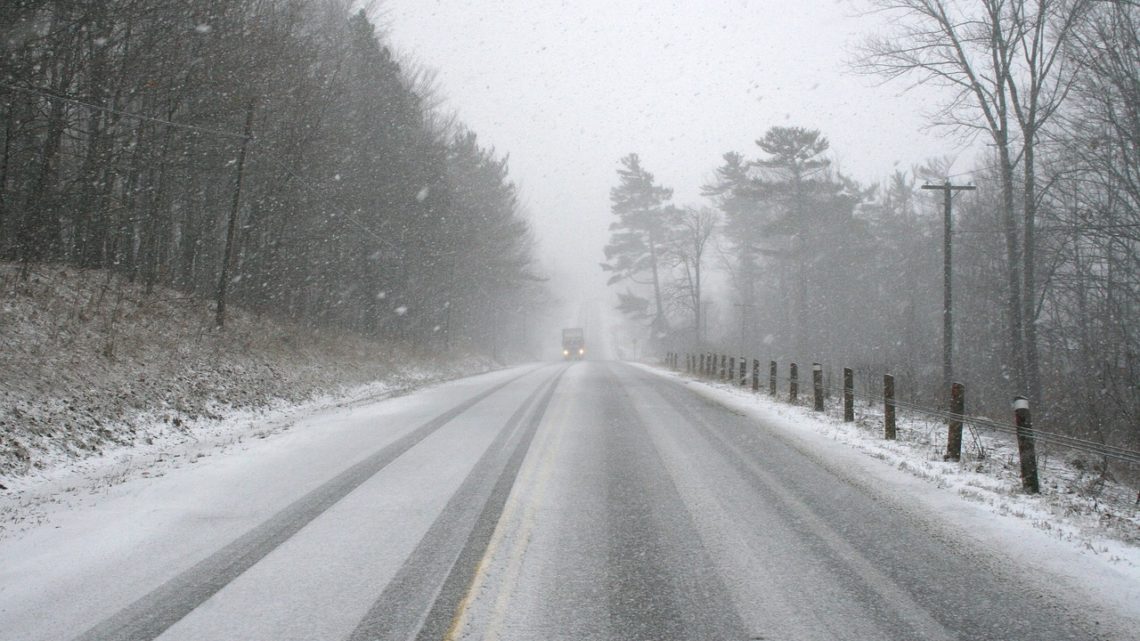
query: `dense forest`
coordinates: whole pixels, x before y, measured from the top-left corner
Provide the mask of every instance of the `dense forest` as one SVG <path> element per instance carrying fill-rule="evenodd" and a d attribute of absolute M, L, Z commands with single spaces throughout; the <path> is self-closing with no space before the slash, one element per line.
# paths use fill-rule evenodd
<path fill-rule="evenodd" d="M 171 287 L 219 306 L 218 325 L 223 324 L 225 302 L 318 327 L 335 327 L 432 350 L 463 344 L 490 350 L 525 323 L 529 310 L 541 296 L 541 282 L 533 273 L 531 236 L 504 158 L 480 143 L 475 133 L 441 110 L 431 74 L 398 59 L 366 14 L 341 0 L 12 0 L 0 8 L 0 258 L 27 268 L 46 263 L 107 270 L 148 287 Z"/>
<path fill-rule="evenodd" d="M 889 371 L 905 382 L 907 399 L 938 407 L 947 399 L 943 365 L 943 185 L 974 186 L 974 191 L 952 191 L 953 379 L 966 384 L 970 410 L 1006 417 L 1013 396 L 1029 397 L 1042 427 L 1126 447 L 1140 447 L 1140 99 L 1140 6 L 1124 2 L 877 0 L 894 30 L 866 39 L 852 70 L 906 84 L 939 86 L 947 91 L 931 124 L 987 150 L 972 170 L 951 174 L 948 159 L 933 159 L 924 166 L 895 171 L 879 184 L 861 185 L 833 166 L 826 132 L 796 126 L 774 126 L 761 131 L 753 151 L 728 151 L 704 188 L 705 204 L 677 206 L 635 153 L 623 159 L 611 197 L 614 220 L 603 266 L 620 292 L 618 308 L 652 328 L 663 350 L 714 349 L 769 359 L 855 368 L 867 382 Z"/>

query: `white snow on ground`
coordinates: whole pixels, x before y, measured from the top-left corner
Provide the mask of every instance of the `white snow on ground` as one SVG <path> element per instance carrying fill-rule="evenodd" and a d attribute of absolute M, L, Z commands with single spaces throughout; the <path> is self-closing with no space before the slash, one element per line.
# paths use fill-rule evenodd
<path fill-rule="evenodd" d="M 1030 568 L 1039 568 L 1083 594 L 1090 603 L 1097 603 L 1113 611 L 1140 618 L 1140 509 L 1133 503 L 1136 491 L 1075 469 L 1056 456 L 1040 465 L 1042 493 L 1034 497 L 1021 491 L 1016 445 L 1007 437 L 966 434 L 962 462 L 944 462 L 946 427 L 899 412 L 897 441 L 886 441 L 882 434 L 882 415 L 867 407 L 857 407 L 855 423 L 844 423 L 835 407 L 822 414 L 804 406 L 790 404 L 725 383 L 700 380 L 642 364 L 644 370 L 682 381 L 696 392 L 787 436 L 789 441 L 824 458 L 847 478 L 863 480 L 871 488 L 896 496 L 903 495 L 980 544 L 991 545 Z"/>
<path fill-rule="evenodd" d="M 42 523 L 25 522 L 0 541 L 0 638 L 6 638 L 3 629 L 38 631 L 26 639 L 66 639 L 135 600 L 238 538 L 336 475 L 437 416 L 443 409 L 527 371 L 525 366 L 458 379 L 377 403 L 363 390 L 358 402 L 320 408 L 313 404 L 303 414 L 281 415 L 272 427 L 244 416 L 235 424 L 218 425 L 218 434 L 245 434 L 235 441 L 177 443 L 146 466 L 136 457 L 127 477 L 100 478 L 96 465 L 78 474 L 45 479 L 44 485 L 74 485 L 39 508 Z M 496 405 L 477 405 L 429 437 L 434 443 L 408 452 L 343 499 L 225 589 L 247 597 L 251 578 L 275 576 L 267 585 L 296 582 L 285 602 L 262 602 L 235 613 L 228 630 L 203 632 L 190 616 L 178 625 L 184 638 L 283 638 L 273 634 L 244 634 L 237 626 L 262 624 L 260 613 L 274 608 L 315 606 L 304 625 L 321 627 L 306 638 L 344 638 L 349 631 L 320 628 L 359 620 L 376 596 L 370 586 L 384 582 L 401 566 L 497 431 Z M 377 538 L 378 523 L 401 523 L 399 533 Z M 523 384 L 504 401 L 520 402 L 533 389 Z M 69 599 L 69 608 L 56 607 L 61 599 Z M 115 460 L 102 470 L 115 470 Z M 214 615 L 223 607 L 214 601 Z"/>
<path fill-rule="evenodd" d="M 216 329 L 210 302 L 160 288 L 148 293 L 143 285 L 106 272 L 37 265 L 27 280 L 19 279 L 15 264 L 0 262 L 0 539 L 44 519 L 50 504 L 69 501 L 76 493 L 111 486 L 139 476 L 152 476 L 286 428 L 305 415 L 340 404 L 375 399 L 491 369 L 491 360 L 461 353 L 429 358 L 407 345 L 328 328 L 319 329 L 264 317 L 235 306 L 230 309 L 224 331 Z"/>
<path fill-rule="evenodd" d="M 471 374 L 489 369 L 489 359 L 456 353 L 433 357 L 425 355 L 425 347 L 327 327 L 319 328 L 262 316 L 232 305 L 223 331 L 216 328 L 210 301 L 159 288 L 149 293 L 142 284 L 105 272 L 38 265 L 26 281 L 19 278 L 14 264 L 0 262 L 0 490 L 17 485 L 14 478 L 47 470 L 63 459 L 83 459 L 123 445 L 142 445 L 171 433 L 193 434 L 192 426 L 203 419 L 228 424 L 229 418 L 313 401 L 327 395 L 352 394 L 362 385 L 381 380 L 383 386 L 406 387 L 424 379 Z"/>
<path fill-rule="evenodd" d="M 26 474 L 5 479 L 7 490 L 0 493 L 0 541 L 52 520 L 52 516 L 89 501 L 90 497 L 107 494 L 112 487 L 135 479 L 160 477 L 210 456 L 248 449 L 249 444 L 293 429 L 311 427 L 313 417 L 350 413 L 353 407 L 412 392 L 437 383 L 461 376 L 462 368 L 452 371 L 439 371 L 426 367 L 404 369 L 400 377 L 356 386 L 345 391 L 324 394 L 300 403 L 279 399 L 256 408 L 235 408 L 217 405 L 210 416 L 182 422 L 177 431 L 172 431 L 168 421 L 156 416 L 142 419 L 135 424 L 140 437 L 134 444 L 110 446 L 96 454 L 78 459 L 64 451 L 45 452 L 39 466 L 30 469 Z M 468 372 L 478 371 L 483 365 L 469 362 Z"/>

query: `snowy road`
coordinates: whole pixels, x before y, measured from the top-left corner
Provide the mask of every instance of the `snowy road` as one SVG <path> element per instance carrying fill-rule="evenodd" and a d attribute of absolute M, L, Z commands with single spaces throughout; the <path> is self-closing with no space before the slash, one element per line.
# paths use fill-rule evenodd
<path fill-rule="evenodd" d="M 317 415 L 285 433 L 171 471 L 160 478 L 140 478 L 107 488 L 92 500 L 0 545 L 0 640 L 409 639 L 772 639 L 1124 639 L 1110 622 L 1049 589 L 1049 581 L 977 545 L 965 546 L 940 517 L 838 468 L 833 462 L 753 420 L 704 399 L 676 381 L 621 363 L 584 362 L 518 368 L 450 383 L 404 397 Z"/>

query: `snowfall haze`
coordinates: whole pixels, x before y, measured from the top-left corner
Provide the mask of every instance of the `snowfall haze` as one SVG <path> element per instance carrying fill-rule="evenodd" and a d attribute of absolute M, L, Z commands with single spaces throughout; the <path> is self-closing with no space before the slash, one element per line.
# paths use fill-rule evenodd
<path fill-rule="evenodd" d="M 613 303 L 598 269 L 612 217 L 608 198 L 620 157 L 636 151 L 662 184 L 674 190 L 674 203 L 701 205 L 700 189 L 729 150 L 752 155 L 756 140 L 772 125 L 792 125 L 819 129 L 832 140 L 832 156 L 841 170 L 870 185 L 933 157 L 958 154 L 968 147 L 962 141 L 928 132 L 932 91 L 904 91 L 906 85 L 882 86 L 881 81 L 851 74 L 852 48 L 886 20 L 859 3 L 833 1 L 783 2 L 774 0 L 529 2 L 524 0 L 486 0 L 475 3 L 407 0 L 384 0 L 378 11 L 396 48 L 436 72 L 445 102 L 497 149 L 509 153 L 512 175 L 519 183 L 540 240 L 540 254 L 561 289 Z"/>
<path fill-rule="evenodd" d="M 1140 111 L 1140 3 L 1084 0 L 7 0 L 0 9 L 0 641 L 412 640 L 601 641 L 660 639 L 1135 641 L 1140 625 Z"/>

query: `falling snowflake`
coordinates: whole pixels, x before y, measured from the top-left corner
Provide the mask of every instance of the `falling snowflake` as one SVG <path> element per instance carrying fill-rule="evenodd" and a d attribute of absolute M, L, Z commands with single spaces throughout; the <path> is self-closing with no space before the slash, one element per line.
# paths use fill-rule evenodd
<path fill-rule="evenodd" d="M 376 296 L 378 300 L 384 300 L 386 297 L 386 292 L 384 291 L 379 291 Z"/>
<path fill-rule="evenodd" d="M 195 29 L 198 33 L 205 34 L 212 32 L 212 26 L 205 23 L 196 25 Z"/>
<path fill-rule="evenodd" d="M 416 195 L 416 200 L 419 202 L 423 202 L 428 196 L 430 192 L 430 186 L 424 186 Z"/>
<path fill-rule="evenodd" d="M 396 314 L 401 316 L 407 313 L 407 307 L 405 306 L 399 306 L 394 310 Z"/>

